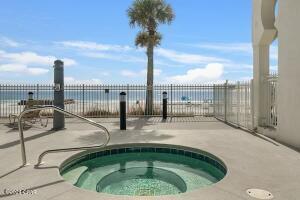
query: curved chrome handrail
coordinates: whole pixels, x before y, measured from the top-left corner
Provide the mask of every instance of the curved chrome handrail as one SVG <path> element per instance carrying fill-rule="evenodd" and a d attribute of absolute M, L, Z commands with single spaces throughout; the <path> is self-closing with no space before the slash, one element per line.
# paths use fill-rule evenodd
<path fill-rule="evenodd" d="M 101 129 L 105 131 L 106 140 L 103 144 L 94 146 L 90 146 L 78 147 L 69 148 L 53 149 L 47 150 L 41 153 L 38 158 L 38 163 L 35 165 L 38 166 L 42 163 L 42 159 L 45 155 L 49 153 L 62 152 L 75 151 L 92 149 L 93 148 L 98 148 L 106 146 L 110 140 L 110 134 L 108 130 L 103 126 L 89 119 L 83 117 L 64 110 L 58 107 L 52 105 L 49 105 L 45 106 L 36 106 L 31 108 L 25 109 L 27 110 L 22 111 L 18 117 L 18 122 L 19 132 L 20 138 L 21 150 L 23 165 L 24 166 L 28 165 L 26 157 L 23 129 L 22 122 L 22 117 L 27 113 L 38 110 L 42 110 L 51 109 L 64 114 L 81 119 L 81 120 L 86 122 Z"/>

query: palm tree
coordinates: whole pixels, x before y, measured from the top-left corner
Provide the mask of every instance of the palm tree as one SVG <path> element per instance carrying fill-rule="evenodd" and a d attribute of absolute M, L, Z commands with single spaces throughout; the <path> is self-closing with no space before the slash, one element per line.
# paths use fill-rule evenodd
<path fill-rule="evenodd" d="M 173 20 L 175 16 L 173 12 L 172 7 L 163 0 L 135 0 L 133 4 L 127 11 L 130 22 L 129 23 L 131 27 L 139 26 L 142 30 L 137 34 L 135 41 L 135 45 L 138 47 L 146 47 L 147 49 L 146 53 L 148 58 L 147 71 L 147 85 L 146 102 L 145 115 L 151 115 L 153 110 L 153 71 L 154 71 L 153 53 L 154 47 L 160 45 L 162 38 L 162 36 L 157 30 L 159 24 L 170 24 Z"/>

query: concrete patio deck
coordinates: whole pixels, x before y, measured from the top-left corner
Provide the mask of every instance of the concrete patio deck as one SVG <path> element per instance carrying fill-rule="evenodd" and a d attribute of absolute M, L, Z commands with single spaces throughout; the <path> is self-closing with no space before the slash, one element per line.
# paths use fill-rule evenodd
<path fill-rule="evenodd" d="M 101 143 L 104 137 L 97 133 L 95 128 L 72 119 L 67 119 L 67 129 L 56 132 L 51 131 L 51 121 L 48 128 L 33 127 L 25 131 L 27 156 L 31 165 L 21 168 L 21 159 L 18 130 L 10 127 L 2 120 L 0 126 L 0 198 L 12 200 L 24 199 L 45 200 L 80 200 L 87 199 L 91 200 L 102 199 L 108 200 L 119 199 L 171 199 L 198 200 L 202 199 L 209 200 L 228 200 L 253 199 L 246 194 L 246 190 L 250 188 L 260 188 L 270 191 L 274 196 L 276 200 L 300 200 L 300 153 L 266 138 L 249 133 L 229 126 L 212 118 L 174 118 L 162 123 L 160 118 L 144 118 L 140 119 L 128 119 L 128 131 L 118 131 L 118 119 L 96 119 L 108 128 L 112 135 L 111 144 L 136 143 L 158 143 L 182 145 L 205 150 L 217 156 L 223 160 L 228 168 L 228 172 L 225 178 L 219 182 L 211 186 L 174 196 L 150 197 L 137 197 L 117 196 L 92 192 L 78 188 L 63 180 L 58 171 L 58 167 L 65 159 L 78 152 L 64 153 L 58 153 L 44 156 L 45 164 L 38 169 L 34 168 L 38 155 L 45 150 L 49 149 L 85 145 L 93 145 Z M 18 189 L 25 189 L 36 190 L 36 194 L 11 195 L 6 192 Z"/>

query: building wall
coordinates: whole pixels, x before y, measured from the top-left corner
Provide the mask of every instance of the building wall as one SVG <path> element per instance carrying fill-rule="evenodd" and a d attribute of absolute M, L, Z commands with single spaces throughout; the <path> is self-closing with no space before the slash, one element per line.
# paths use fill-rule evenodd
<path fill-rule="evenodd" d="M 254 126 L 258 131 L 260 127 L 265 127 L 267 122 L 268 110 L 266 106 L 268 102 L 267 88 L 266 80 L 269 75 L 269 49 L 277 34 L 277 30 L 275 26 L 275 10 L 276 0 L 253 0 L 253 8 L 252 31 L 253 57 L 253 67 L 254 103 Z"/>
<path fill-rule="evenodd" d="M 279 67 L 278 68 L 279 77 L 278 99 L 278 112 L 279 116 L 278 121 L 278 140 L 300 149 L 300 0 L 279 0 L 279 8 L 278 17 L 276 22 L 276 26 L 278 30 Z"/>

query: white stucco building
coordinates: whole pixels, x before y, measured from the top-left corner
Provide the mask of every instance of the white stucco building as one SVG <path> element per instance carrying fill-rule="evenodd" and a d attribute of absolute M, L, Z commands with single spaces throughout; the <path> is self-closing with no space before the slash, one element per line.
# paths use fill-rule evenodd
<path fill-rule="evenodd" d="M 294 147 L 300 148 L 300 0 L 253 0 L 253 35 L 252 40 L 253 44 L 254 58 L 253 62 L 254 66 L 254 101 L 255 125 L 258 131 L 271 137 L 279 141 Z M 272 42 L 277 38 L 278 40 L 278 93 L 277 97 L 278 107 L 278 125 L 277 130 L 271 131 L 264 128 L 267 113 L 266 106 L 266 78 L 269 74 L 269 49 Z M 278 15 L 274 14 L 277 3 Z"/>

